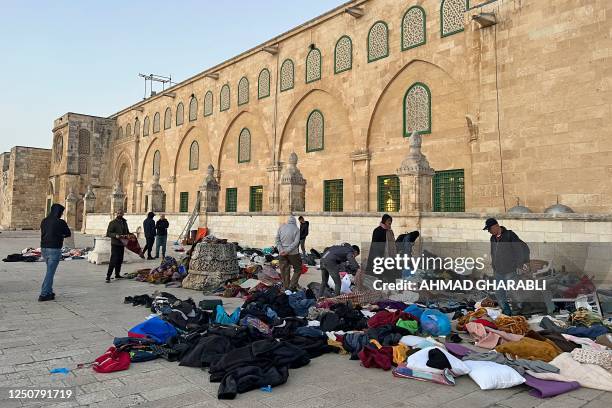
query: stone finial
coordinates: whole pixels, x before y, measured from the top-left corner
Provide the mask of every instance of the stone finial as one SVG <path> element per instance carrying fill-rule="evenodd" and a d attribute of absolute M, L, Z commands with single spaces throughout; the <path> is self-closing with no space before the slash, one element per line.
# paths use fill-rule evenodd
<path fill-rule="evenodd" d="M 300 171 L 297 167 L 298 157 L 296 153 L 292 152 L 289 157 L 288 164 L 286 168 L 282 171 L 281 176 L 281 184 L 293 184 L 302 185 L 306 184 L 306 180 L 303 177 Z"/>
<path fill-rule="evenodd" d="M 66 201 L 70 202 L 74 202 L 78 201 L 78 197 L 74 192 L 73 188 L 71 188 L 68 195 L 66 197 Z"/>
<path fill-rule="evenodd" d="M 115 195 L 119 195 L 123 194 L 123 191 L 121 183 L 119 180 L 116 180 L 113 186 L 113 189 L 112 194 Z"/>
<path fill-rule="evenodd" d="M 422 138 L 418 132 L 414 131 L 409 138 L 409 152 L 401 164 L 401 166 L 397 171 L 397 175 L 410 174 L 414 174 L 433 175 L 434 171 L 430 166 L 428 161 L 424 154 L 421 151 Z"/>
<path fill-rule="evenodd" d="M 207 183 L 211 181 L 215 181 L 214 174 L 214 168 L 212 164 L 209 164 L 207 167 L 206 176 L 205 180 Z"/>
<path fill-rule="evenodd" d="M 95 199 L 96 197 L 94 193 L 93 188 L 91 184 L 90 183 L 87 187 L 87 190 L 84 196 L 84 198 L 89 200 L 91 199 Z"/>
<path fill-rule="evenodd" d="M 160 174 L 158 172 L 154 172 L 153 175 L 151 184 L 160 184 Z"/>

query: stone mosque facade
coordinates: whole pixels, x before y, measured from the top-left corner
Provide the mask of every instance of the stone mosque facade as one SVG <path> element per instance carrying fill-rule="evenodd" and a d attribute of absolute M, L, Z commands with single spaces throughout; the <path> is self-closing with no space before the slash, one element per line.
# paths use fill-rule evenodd
<path fill-rule="evenodd" d="M 200 196 L 199 223 L 222 235 L 236 237 L 246 233 L 257 243 L 278 226 L 279 215 L 295 212 L 320 220 L 322 241 L 358 239 L 354 232 L 362 226 L 368 235 L 382 212 L 395 213 L 406 227 L 414 224 L 433 233 L 440 227 L 423 225 L 421 220 L 457 220 L 457 226 L 486 214 L 504 214 L 516 220 L 597 220 L 609 228 L 608 215 L 612 209 L 612 26 L 612 1 L 601 0 L 354 0 L 108 117 L 67 113 L 55 120 L 52 131 L 53 145 L 45 195 L 39 198 L 40 213 L 52 202 L 68 203 L 70 224 L 93 233 L 102 231 L 111 211 L 122 206 L 138 225 L 147 210 L 164 211 L 175 221 L 177 235 Z M 558 214 L 560 208 L 574 214 Z"/>

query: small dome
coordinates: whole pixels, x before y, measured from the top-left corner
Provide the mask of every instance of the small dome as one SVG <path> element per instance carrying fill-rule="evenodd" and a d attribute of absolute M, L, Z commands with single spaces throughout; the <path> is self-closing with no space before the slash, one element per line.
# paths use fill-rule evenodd
<path fill-rule="evenodd" d="M 532 213 L 532 211 L 528 208 L 524 206 L 520 205 L 516 205 L 508 210 L 507 213 L 512 214 L 519 214 Z"/>
<path fill-rule="evenodd" d="M 544 212 L 548 214 L 559 214 L 574 213 L 574 211 L 569 207 L 565 205 L 561 204 L 556 204 L 546 208 Z"/>

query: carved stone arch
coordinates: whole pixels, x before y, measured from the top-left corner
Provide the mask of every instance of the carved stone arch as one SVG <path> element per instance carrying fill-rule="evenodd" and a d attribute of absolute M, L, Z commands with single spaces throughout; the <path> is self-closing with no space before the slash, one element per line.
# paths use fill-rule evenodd
<path fill-rule="evenodd" d="M 145 169 L 147 161 L 149 154 L 153 154 L 154 150 L 153 147 L 158 140 L 159 139 L 158 137 L 154 137 L 149 143 L 146 150 L 144 156 L 143 154 L 143 158 L 139 174 L 139 180 L 141 180 L 142 181 L 145 174 Z"/>
<path fill-rule="evenodd" d="M 191 126 L 185 133 L 182 137 L 178 145 L 176 152 L 172 169 L 172 176 L 177 176 L 177 174 L 179 163 L 179 158 L 182 151 L 184 145 L 190 145 L 195 139 L 200 147 L 199 154 L 200 158 L 204 158 L 204 162 L 212 160 L 211 151 L 209 143 L 210 138 L 206 137 L 201 139 L 197 139 L 194 135 L 197 131 L 196 126 Z"/>

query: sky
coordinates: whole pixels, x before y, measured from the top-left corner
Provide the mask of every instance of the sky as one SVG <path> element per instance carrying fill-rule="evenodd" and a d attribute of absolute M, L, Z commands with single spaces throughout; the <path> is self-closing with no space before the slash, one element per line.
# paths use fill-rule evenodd
<path fill-rule="evenodd" d="M 141 100 L 144 95 L 144 84 L 138 73 L 172 75 L 173 81 L 179 82 L 288 30 L 345 2 L 345 0 L 187 0 L 183 1 L 105 0 L 0 0 L 0 153 L 16 145 L 51 148 L 53 120 L 69 111 L 105 117 Z"/>

